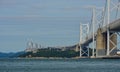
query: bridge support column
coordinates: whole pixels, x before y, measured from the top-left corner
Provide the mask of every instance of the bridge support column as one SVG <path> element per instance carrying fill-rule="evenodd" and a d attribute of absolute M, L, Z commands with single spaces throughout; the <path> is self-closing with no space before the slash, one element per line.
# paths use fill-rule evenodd
<path fill-rule="evenodd" d="M 76 52 L 80 51 L 79 44 L 77 44 L 75 50 Z"/>
<path fill-rule="evenodd" d="M 100 27 L 97 32 L 96 41 L 96 57 L 101 56 L 105 56 L 106 54 L 106 47 L 107 47 L 106 43 L 107 39 L 106 41 L 106 35 L 104 34 L 102 34 Z"/>
<path fill-rule="evenodd" d="M 108 45 L 107 40 L 107 34 L 106 33 L 102 33 L 101 29 L 99 28 L 97 32 L 96 41 L 96 57 L 102 56 L 106 56 L 107 54 L 107 43 Z M 109 36 L 110 34 L 109 45 L 110 43 L 109 48 L 109 54 L 110 56 L 118 54 L 117 53 L 117 34 L 115 33 L 110 33 Z"/>

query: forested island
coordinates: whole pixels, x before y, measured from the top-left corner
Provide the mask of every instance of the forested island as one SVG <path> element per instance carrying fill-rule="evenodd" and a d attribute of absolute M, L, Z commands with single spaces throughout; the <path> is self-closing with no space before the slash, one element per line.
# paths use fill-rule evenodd
<path fill-rule="evenodd" d="M 71 50 L 67 50 L 63 51 L 56 49 L 58 50 L 54 49 L 38 49 L 37 52 L 27 52 L 23 54 L 22 54 L 18 56 L 22 58 L 26 58 L 39 57 L 43 57 L 47 58 L 52 57 L 57 57 L 55 58 L 59 57 L 62 58 L 66 58 L 79 57 L 79 51 L 75 52 L 77 51 Z M 90 56 L 92 54 L 92 50 L 90 48 Z M 85 56 L 86 56 L 86 54 L 82 55 Z"/>

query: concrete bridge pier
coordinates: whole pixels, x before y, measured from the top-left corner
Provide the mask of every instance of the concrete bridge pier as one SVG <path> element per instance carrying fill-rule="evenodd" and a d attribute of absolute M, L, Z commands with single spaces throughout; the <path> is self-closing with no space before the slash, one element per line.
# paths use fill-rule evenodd
<path fill-rule="evenodd" d="M 106 34 L 102 34 L 102 30 L 99 28 L 97 32 L 96 41 L 96 57 L 101 56 L 105 56 L 106 54 L 106 50 L 107 44 L 106 46 L 107 42 L 106 44 L 107 40 L 106 39 Z"/>
<path fill-rule="evenodd" d="M 106 56 L 107 54 L 107 33 L 102 33 L 102 30 L 99 28 L 97 32 L 96 41 L 96 57 L 102 56 Z M 109 40 L 110 44 L 109 48 L 110 46 L 109 50 L 109 54 L 110 56 L 115 55 L 116 55 L 117 51 L 117 34 L 113 33 L 110 33 L 110 42 Z"/>

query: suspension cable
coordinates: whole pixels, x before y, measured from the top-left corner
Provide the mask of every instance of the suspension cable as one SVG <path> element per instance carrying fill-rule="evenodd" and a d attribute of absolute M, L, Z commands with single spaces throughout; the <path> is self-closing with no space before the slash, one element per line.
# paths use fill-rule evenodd
<path fill-rule="evenodd" d="M 117 9 L 115 18 L 117 19 L 118 18 L 118 14 L 120 5 L 120 0 L 118 0 L 118 4 L 119 3 L 117 7 Z"/>
<path fill-rule="evenodd" d="M 104 9 L 103 18 L 103 25 L 105 23 L 105 19 L 107 8 L 107 0 L 106 0 Z"/>
<path fill-rule="evenodd" d="M 90 25 L 90 29 L 89 27 L 90 31 L 92 31 L 92 25 Z M 91 24 L 92 24 L 92 19 L 93 21 L 92 17 L 93 19 L 93 13 L 92 16 L 90 24 Z"/>

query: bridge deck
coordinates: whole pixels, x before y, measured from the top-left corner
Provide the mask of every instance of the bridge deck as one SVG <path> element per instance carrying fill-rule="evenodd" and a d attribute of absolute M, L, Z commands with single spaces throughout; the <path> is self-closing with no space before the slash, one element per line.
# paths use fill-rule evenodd
<path fill-rule="evenodd" d="M 120 32 L 120 18 L 114 21 L 109 24 L 108 23 L 110 31 Z M 83 42 L 82 45 L 87 45 L 92 42 L 93 36 L 93 35 L 88 36 L 90 37 L 86 37 L 89 39 L 85 39 L 87 40 Z M 107 32 L 107 26 L 105 26 L 102 28 L 102 32 L 105 33 Z M 96 33 L 95 36 L 96 38 Z"/>
<path fill-rule="evenodd" d="M 120 32 L 120 18 L 110 23 L 109 26 L 110 31 Z M 102 28 L 102 32 L 107 32 L 107 26 L 106 26 Z"/>

